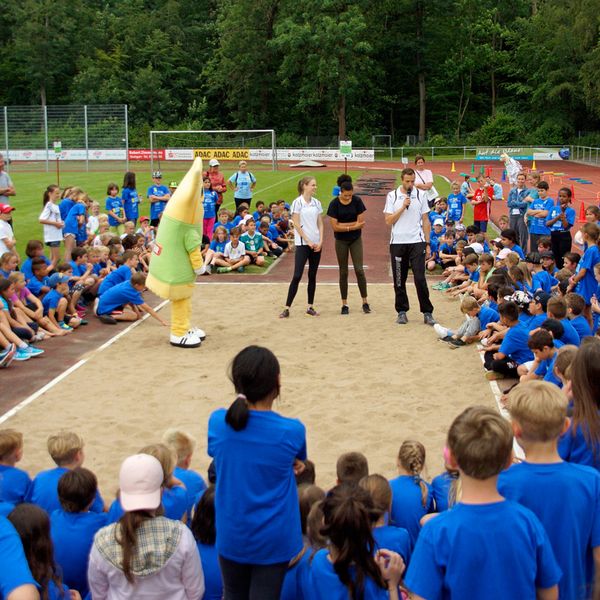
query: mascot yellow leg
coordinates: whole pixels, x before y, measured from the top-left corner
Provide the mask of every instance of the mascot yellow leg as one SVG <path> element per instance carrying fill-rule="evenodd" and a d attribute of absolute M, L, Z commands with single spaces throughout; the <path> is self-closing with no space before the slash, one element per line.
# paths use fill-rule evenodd
<path fill-rule="evenodd" d="M 178 300 L 171 300 L 171 333 L 176 336 L 180 337 L 185 335 L 190 330 L 191 308 L 191 297 Z"/>

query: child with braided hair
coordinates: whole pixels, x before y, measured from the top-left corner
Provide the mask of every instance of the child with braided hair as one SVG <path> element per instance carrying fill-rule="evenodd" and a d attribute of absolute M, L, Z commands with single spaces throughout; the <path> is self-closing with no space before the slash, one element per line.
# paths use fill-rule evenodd
<path fill-rule="evenodd" d="M 407 440 L 402 443 L 397 458 L 398 477 L 390 481 L 392 492 L 391 521 L 393 525 L 407 529 L 411 537 L 411 541 L 414 547 L 420 529 L 420 521 L 423 516 L 433 511 L 433 498 L 429 485 L 421 477 L 425 464 L 426 453 L 424 445 L 417 441 Z"/>

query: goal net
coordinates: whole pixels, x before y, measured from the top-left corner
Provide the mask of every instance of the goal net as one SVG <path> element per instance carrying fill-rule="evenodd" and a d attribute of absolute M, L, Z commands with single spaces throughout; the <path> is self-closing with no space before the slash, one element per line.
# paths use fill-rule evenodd
<path fill-rule="evenodd" d="M 253 163 L 252 168 L 262 165 L 267 169 L 277 170 L 276 134 L 274 130 L 243 130 L 151 130 L 150 135 L 150 162 L 151 170 L 162 170 L 167 162 L 172 167 L 172 161 L 188 162 L 200 155 L 207 164 L 210 159 L 216 159 L 221 163 L 231 162 L 236 163 L 243 159 Z"/>

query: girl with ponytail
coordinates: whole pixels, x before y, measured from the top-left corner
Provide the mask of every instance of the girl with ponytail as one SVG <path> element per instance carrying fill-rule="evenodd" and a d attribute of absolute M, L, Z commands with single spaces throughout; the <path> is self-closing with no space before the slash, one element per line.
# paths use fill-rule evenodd
<path fill-rule="evenodd" d="M 306 457 L 305 427 L 297 420 L 283 417 L 272 410 L 273 403 L 280 393 L 280 368 L 278 360 L 269 349 L 250 345 L 237 354 L 231 365 L 230 375 L 237 397 L 228 409 L 219 409 L 210 416 L 208 427 L 208 454 L 213 457 L 216 474 L 215 500 L 217 547 L 223 580 L 225 598 L 246 598 L 250 600 L 278 600 L 289 561 L 301 551 L 303 546 L 295 473 L 303 470 Z"/>
<path fill-rule="evenodd" d="M 400 476 L 390 481 L 392 493 L 391 524 L 407 529 L 411 537 L 412 546 L 416 542 L 420 529 L 420 521 L 423 516 L 433 511 L 433 500 L 429 485 L 422 479 L 421 474 L 425 466 L 425 448 L 419 441 L 408 441 L 402 443 L 398 454 L 397 467 Z"/>
<path fill-rule="evenodd" d="M 329 539 L 329 547 L 316 553 L 312 561 L 305 597 L 315 600 L 371 600 L 386 599 L 397 600 L 399 596 L 398 586 L 405 566 L 399 554 L 383 549 L 376 552 L 376 546 L 371 529 L 373 522 L 377 520 L 377 512 L 368 491 L 353 484 L 340 484 L 330 491 L 322 504 L 323 516 L 323 525 L 320 533 Z"/>

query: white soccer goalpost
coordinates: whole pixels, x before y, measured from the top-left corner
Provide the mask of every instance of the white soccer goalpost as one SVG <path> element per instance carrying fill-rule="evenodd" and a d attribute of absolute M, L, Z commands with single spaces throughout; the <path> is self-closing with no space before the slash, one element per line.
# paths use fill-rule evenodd
<path fill-rule="evenodd" d="M 191 160 L 196 156 L 201 156 L 205 159 L 216 158 L 220 160 L 238 161 L 242 159 L 249 160 L 261 160 L 270 162 L 273 170 L 277 170 L 277 150 L 275 129 L 238 129 L 236 130 L 151 130 L 150 135 L 150 162 L 151 170 L 155 170 L 155 163 L 161 164 L 161 156 L 164 156 L 163 160 Z"/>
<path fill-rule="evenodd" d="M 374 152 L 378 151 L 383 150 L 389 151 L 389 155 L 390 161 L 393 157 L 392 144 L 392 139 L 391 135 L 372 135 L 372 148 Z"/>

